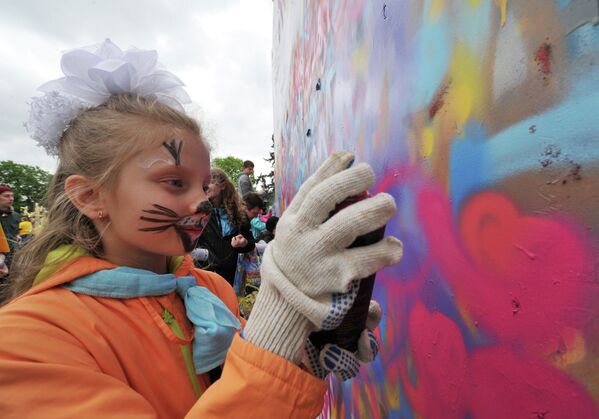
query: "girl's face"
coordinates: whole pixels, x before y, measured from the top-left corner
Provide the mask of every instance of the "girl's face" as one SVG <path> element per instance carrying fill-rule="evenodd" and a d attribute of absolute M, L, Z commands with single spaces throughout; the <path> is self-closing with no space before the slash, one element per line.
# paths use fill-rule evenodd
<path fill-rule="evenodd" d="M 124 165 L 113 190 L 107 194 L 106 207 L 110 222 L 103 236 L 103 243 L 107 259 L 117 261 L 121 264 L 143 268 L 144 261 L 151 261 L 158 256 L 169 256 L 182 255 L 192 250 L 209 220 L 211 207 L 207 194 L 210 177 L 210 162 L 209 153 L 200 138 L 191 131 L 177 130 L 159 145 L 149 147 Z"/>
<path fill-rule="evenodd" d="M 221 185 L 216 181 L 213 178 L 209 184 L 207 194 L 208 194 L 208 198 L 213 199 L 219 196 L 223 189 Z"/>

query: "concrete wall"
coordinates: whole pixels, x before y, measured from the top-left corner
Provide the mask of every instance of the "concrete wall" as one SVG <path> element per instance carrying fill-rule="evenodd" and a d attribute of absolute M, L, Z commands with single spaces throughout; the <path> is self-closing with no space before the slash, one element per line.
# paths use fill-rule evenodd
<path fill-rule="evenodd" d="M 383 345 L 379 358 L 351 383 L 332 382 L 324 416 L 338 417 L 511 418 L 599 417 L 599 252 L 599 37 L 598 0 L 275 0 L 273 53 L 277 192 L 281 211 L 289 203 L 301 182 L 335 149 L 355 150 L 357 160 L 370 162 L 379 177 L 375 191 L 387 191 L 396 197 L 399 209 L 387 230 L 404 241 L 406 255 L 402 264 L 379 273 L 375 295 L 386 311 L 379 333 Z"/>

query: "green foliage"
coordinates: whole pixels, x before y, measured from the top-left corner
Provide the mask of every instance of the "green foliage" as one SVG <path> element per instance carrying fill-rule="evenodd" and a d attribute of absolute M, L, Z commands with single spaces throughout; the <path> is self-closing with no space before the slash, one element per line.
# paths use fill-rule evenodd
<path fill-rule="evenodd" d="M 16 163 L 10 160 L 0 161 L 0 183 L 9 186 L 13 190 L 15 198 L 14 206 L 16 210 L 26 206 L 28 210 L 33 210 L 35 202 L 41 205 L 46 205 L 46 196 L 52 176 L 50 173 L 36 166 L 32 166 Z"/>
<path fill-rule="evenodd" d="M 272 139 L 271 151 L 268 158 L 264 158 L 265 161 L 270 163 L 271 167 L 271 171 L 266 174 L 260 174 L 256 179 L 256 184 L 260 184 L 261 188 L 263 192 L 263 199 L 267 208 L 273 206 L 275 192 L 274 173 L 275 159 L 274 136 L 273 134 Z"/>
<path fill-rule="evenodd" d="M 235 186 L 237 186 L 237 180 L 238 174 L 243 171 L 243 160 L 232 156 L 228 156 L 223 158 L 217 157 L 212 160 L 212 166 L 223 170 L 229 177 Z"/>

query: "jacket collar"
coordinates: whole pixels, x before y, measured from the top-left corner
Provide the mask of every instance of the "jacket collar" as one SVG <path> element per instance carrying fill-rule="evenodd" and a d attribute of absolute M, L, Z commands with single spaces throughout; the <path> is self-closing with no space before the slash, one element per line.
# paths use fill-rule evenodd
<path fill-rule="evenodd" d="M 36 294 L 71 281 L 77 278 L 105 269 L 113 269 L 117 267 L 115 264 L 92 256 L 86 251 L 78 246 L 70 245 L 62 245 L 49 253 L 45 261 L 45 267 L 39 272 L 34 280 L 32 288 L 17 299 L 30 295 Z M 169 267 L 169 272 L 177 276 L 183 276 L 190 275 L 194 266 L 190 255 L 183 256 L 171 257 L 168 259 Z"/>

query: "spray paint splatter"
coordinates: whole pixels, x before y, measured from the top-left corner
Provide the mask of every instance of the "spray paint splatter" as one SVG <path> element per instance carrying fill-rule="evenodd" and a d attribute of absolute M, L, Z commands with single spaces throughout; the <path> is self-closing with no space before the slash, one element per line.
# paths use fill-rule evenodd
<path fill-rule="evenodd" d="M 551 72 L 551 62 L 552 48 L 551 44 L 545 42 L 539 47 L 535 53 L 534 58 L 537 63 L 539 70 L 544 76 L 548 76 Z"/>
<path fill-rule="evenodd" d="M 446 96 L 449 86 L 449 82 L 443 86 L 443 88 L 438 91 L 434 98 L 432 103 L 429 108 L 429 119 L 433 119 L 438 112 L 444 105 L 444 97 Z"/>

